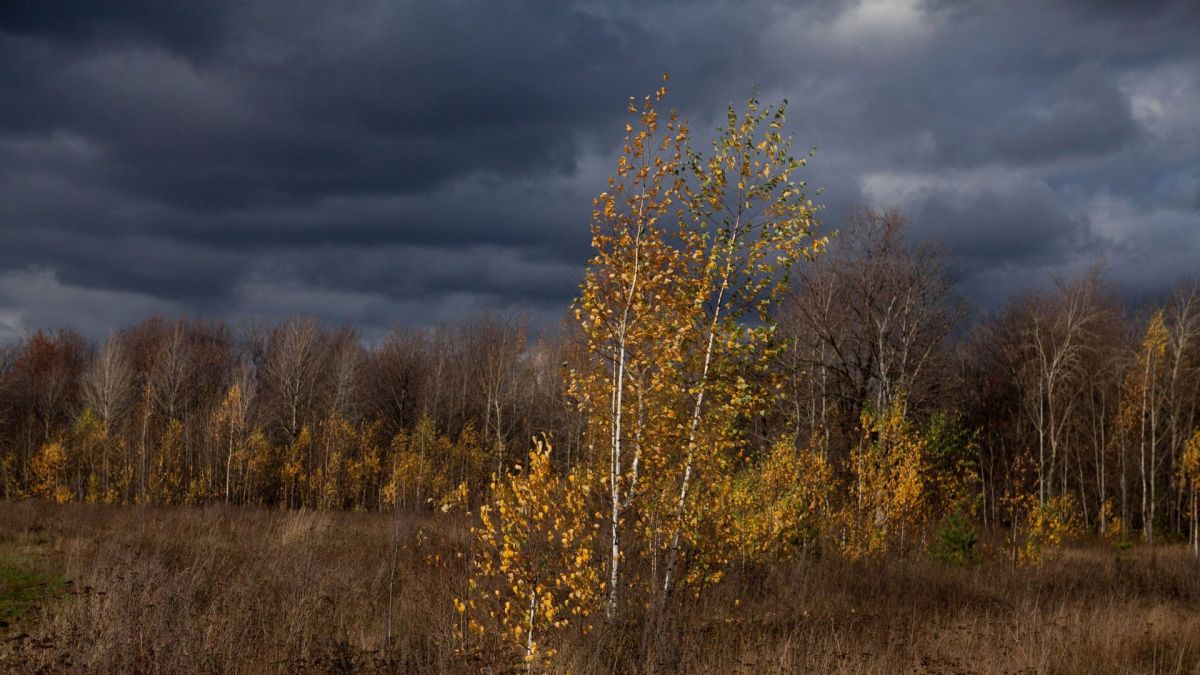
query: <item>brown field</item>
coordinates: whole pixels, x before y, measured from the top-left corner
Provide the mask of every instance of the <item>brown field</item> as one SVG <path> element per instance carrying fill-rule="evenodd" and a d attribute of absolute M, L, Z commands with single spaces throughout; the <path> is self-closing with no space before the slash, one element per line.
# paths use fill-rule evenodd
<path fill-rule="evenodd" d="M 489 664 L 457 655 L 451 597 L 465 586 L 467 527 L 462 518 L 351 513 L 285 512 L 221 507 L 168 509 L 22 502 L 0 503 L 0 667 L 10 672 L 476 672 Z M 1017 569 L 999 554 L 967 570 L 945 566 L 923 558 L 871 565 L 824 557 L 770 570 L 743 570 L 709 593 L 682 601 L 665 630 L 648 631 L 638 615 L 562 646 L 556 665 L 569 672 L 774 672 L 1087 673 L 1200 672 L 1200 569 L 1181 545 L 1136 550 L 1119 557 L 1114 549 L 1098 544 L 1071 548 L 1039 568 Z"/>

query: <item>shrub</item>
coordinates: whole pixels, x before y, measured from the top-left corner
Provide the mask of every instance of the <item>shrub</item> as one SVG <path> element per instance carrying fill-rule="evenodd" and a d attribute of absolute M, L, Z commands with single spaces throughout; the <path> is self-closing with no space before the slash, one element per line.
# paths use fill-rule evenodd
<path fill-rule="evenodd" d="M 936 560 L 953 565 L 966 566 L 979 562 L 979 556 L 975 548 L 978 541 L 978 535 L 972 527 L 967 517 L 960 511 L 954 511 L 946 516 L 936 533 L 936 537 L 930 549 L 931 556 Z"/>

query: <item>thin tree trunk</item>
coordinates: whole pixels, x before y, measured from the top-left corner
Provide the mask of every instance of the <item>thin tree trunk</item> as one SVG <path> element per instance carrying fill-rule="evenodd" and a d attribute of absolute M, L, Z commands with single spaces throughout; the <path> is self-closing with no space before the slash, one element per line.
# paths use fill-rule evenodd
<path fill-rule="evenodd" d="M 741 221 L 735 223 L 730 233 L 729 252 L 721 283 L 714 306 L 714 313 L 710 323 L 704 359 L 698 383 L 698 391 L 690 422 L 684 473 L 676 506 L 674 528 L 664 576 L 663 591 L 661 601 L 664 605 L 672 589 L 678 557 L 682 519 L 693 473 L 695 453 L 695 441 L 707 385 L 707 377 L 711 363 L 716 331 L 720 319 L 723 301 L 732 273 L 732 260 L 736 247 L 736 242 Z"/>

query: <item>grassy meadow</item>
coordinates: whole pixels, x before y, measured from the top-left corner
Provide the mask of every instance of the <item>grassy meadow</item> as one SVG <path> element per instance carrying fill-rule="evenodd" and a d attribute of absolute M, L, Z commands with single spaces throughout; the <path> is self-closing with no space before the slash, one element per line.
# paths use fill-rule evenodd
<path fill-rule="evenodd" d="M 503 665 L 460 649 L 453 598 L 467 587 L 469 524 L 464 516 L 258 510 L 241 507 L 126 507 L 22 501 L 0 503 L 0 667 L 7 672 L 253 673 L 328 672 L 503 672 Z M 739 569 L 711 592 L 680 598 L 670 625 L 654 627 L 637 608 L 563 645 L 552 666 L 560 672 L 1083 673 L 1190 673 L 1200 668 L 1200 569 L 1184 545 L 1171 544 L 1122 552 L 1103 544 L 1072 546 L 1037 567 L 1014 567 L 1000 544 L 987 546 L 981 563 L 967 567 L 949 566 L 926 557 L 856 563 L 830 553 L 767 569 Z"/>

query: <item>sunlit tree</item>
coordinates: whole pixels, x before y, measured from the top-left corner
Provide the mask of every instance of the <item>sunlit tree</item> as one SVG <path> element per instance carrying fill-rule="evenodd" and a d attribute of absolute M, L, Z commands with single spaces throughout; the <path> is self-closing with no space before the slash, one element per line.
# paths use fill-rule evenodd
<path fill-rule="evenodd" d="M 591 616 L 602 598 L 603 584 L 594 557 L 598 523 L 589 512 L 589 491 L 594 479 L 583 469 L 561 476 L 551 467 L 551 446 L 542 439 L 536 439 L 526 467 L 515 467 L 513 476 L 497 475 L 492 487 L 492 499 L 480 509 L 480 525 L 473 531 L 477 541 L 467 596 L 454 602 L 459 612 L 466 615 L 467 627 L 464 640 L 500 648 L 500 652 L 518 656 L 528 670 L 541 666 L 555 653 L 554 639 L 568 629 L 589 630 Z"/>

